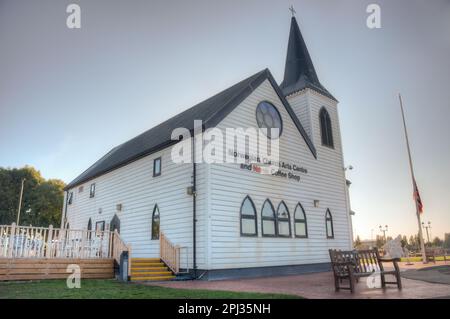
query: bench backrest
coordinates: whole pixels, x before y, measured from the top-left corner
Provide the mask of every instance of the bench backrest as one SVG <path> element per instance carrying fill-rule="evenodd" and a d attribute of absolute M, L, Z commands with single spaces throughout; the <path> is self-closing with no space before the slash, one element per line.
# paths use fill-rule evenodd
<path fill-rule="evenodd" d="M 378 250 L 375 247 L 374 249 L 364 250 L 354 250 L 350 251 L 336 250 L 329 250 L 330 258 L 334 268 L 336 268 L 339 272 L 340 267 L 336 267 L 339 263 L 346 262 L 351 262 L 353 265 L 353 271 L 360 273 L 368 273 L 381 270 L 384 268 L 381 264 L 380 257 Z"/>

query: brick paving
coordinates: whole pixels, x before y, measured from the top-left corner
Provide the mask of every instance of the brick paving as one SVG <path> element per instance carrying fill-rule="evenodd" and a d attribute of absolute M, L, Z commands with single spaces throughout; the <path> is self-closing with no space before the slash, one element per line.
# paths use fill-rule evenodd
<path fill-rule="evenodd" d="M 217 290 L 289 294 L 301 296 L 306 298 L 349 299 L 404 299 L 417 298 L 421 299 L 426 298 L 450 298 L 450 285 L 443 284 L 429 283 L 423 281 L 408 279 L 402 277 L 403 289 L 399 291 L 395 285 L 388 285 L 386 289 L 376 288 L 368 288 L 366 282 L 366 278 L 362 278 L 356 287 L 356 292 L 353 294 L 345 290 L 335 293 L 333 275 L 331 272 L 323 272 L 310 274 L 244 279 L 213 281 L 173 281 L 167 282 L 149 283 L 149 285 L 155 285 L 167 287 L 189 289 L 198 289 Z M 415 263 L 411 265 L 400 263 L 401 270 L 414 269 L 439 265 L 444 265 L 443 261 L 424 265 L 421 263 Z"/>

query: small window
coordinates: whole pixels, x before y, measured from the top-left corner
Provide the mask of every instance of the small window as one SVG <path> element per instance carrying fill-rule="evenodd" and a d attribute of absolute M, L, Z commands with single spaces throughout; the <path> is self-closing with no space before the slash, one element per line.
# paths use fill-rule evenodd
<path fill-rule="evenodd" d="M 308 236 L 307 227 L 307 223 L 305 211 L 300 203 L 298 203 L 295 210 L 294 215 L 295 232 L 295 236 L 299 238 L 307 238 Z"/>
<path fill-rule="evenodd" d="M 331 210 L 327 209 L 326 214 L 326 220 L 325 218 L 326 224 L 326 230 L 327 238 L 331 239 L 334 238 L 334 233 L 332 216 L 330 211 Z"/>
<path fill-rule="evenodd" d="M 93 198 L 95 195 L 95 183 L 94 183 L 90 185 L 90 198 Z"/>
<path fill-rule="evenodd" d="M 105 229 L 105 221 L 97 221 L 96 224 L 96 232 L 104 231 Z"/>
<path fill-rule="evenodd" d="M 276 236 L 276 220 L 275 211 L 273 206 L 269 199 L 268 199 L 264 202 L 261 213 L 262 227 L 262 235 L 271 237 Z"/>
<path fill-rule="evenodd" d="M 160 227 L 160 216 L 159 209 L 157 205 L 155 205 L 152 216 L 151 235 L 151 239 L 153 240 L 157 240 L 159 239 Z"/>
<path fill-rule="evenodd" d="M 84 186 L 79 186 L 78 191 L 80 193 L 82 193 L 84 189 Z"/>
<path fill-rule="evenodd" d="M 70 192 L 68 196 L 68 204 L 71 205 L 73 201 L 73 192 Z"/>
<path fill-rule="evenodd" d="M 253 202 L 249 196 L 246 197 L 242 203 L 240 211 L 241 233 L 242 236 L 257 236 L 257 227 L 256 210 Z"/>
<path fill-rule="evenodd" d="M 328 112 L 325 108 L 324 106 L 320 111 L 319 115 L 321 134 L 322 145 L 327 146 L 333 148 L 334 146 L 333 136 L 332 131 L 332 126 L 330 117 Z"/>
<path fill-rule="evenodd" d="M 153 176 L 155 177 L 161 175 L 161 157 L 154 159 L 153 166 Z"/>
<path fill-rule="evenodd" d="M 291 235 L 290 215 L 287 207 L 283 201 L 279 204 L 277 211 L 277 220 L 278 232 L 278 236 L 283 237 L 290 237 Z"/>

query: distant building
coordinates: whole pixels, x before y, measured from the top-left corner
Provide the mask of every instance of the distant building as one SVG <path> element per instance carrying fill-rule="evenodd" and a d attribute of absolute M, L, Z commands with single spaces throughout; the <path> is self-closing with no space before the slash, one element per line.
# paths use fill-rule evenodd
<path fill-rule="evenodd" d="M 445 233 L 444 238 L 444 242 L 443 246 L 446 248 L 450 248 L 450 233 Z"/>

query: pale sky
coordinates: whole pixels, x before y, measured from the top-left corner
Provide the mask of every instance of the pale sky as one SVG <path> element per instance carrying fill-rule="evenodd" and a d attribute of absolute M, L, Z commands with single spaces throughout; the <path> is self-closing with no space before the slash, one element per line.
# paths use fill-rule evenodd
<path fill-rule="evenodd" d="M 338 107 L 346 163 L 355 167 L 347 176 L 352 181 L 351 196 L 355 234 L 368 238 L 379 233 L 378 226 L 388 224 L 390 235 L 417 233 L 417 224 L 397 94 L 403 94 L 417 180 L 425 207 L 424 222 L 432 221 L 432 237 L 450 232 L 450 127 L 450 1 L 398 0 L 394 1 L 316 0 L 263 1 L 259 0 L 195 1 L 55 0 L 30 1 L 0 0 L 0 167 L 36 166 L 46 178 L 59 178 L 68 183 L 113 147 L 264 68 L 268 67 L 279 83 L 283 76 L 290 20 L 289 6 L 293 4 L 297 12 L 296 16 L 321 82 L 340 102 Z M 66 8 L 71 2 L 81 5 L 81 29 L 68 29 Z M 381 5 L 381 29 L 368 29 L 366 8 L 371 2 Z"/>

